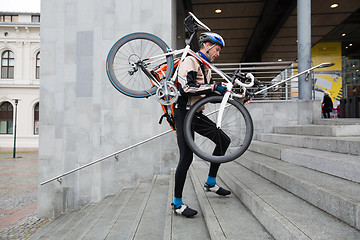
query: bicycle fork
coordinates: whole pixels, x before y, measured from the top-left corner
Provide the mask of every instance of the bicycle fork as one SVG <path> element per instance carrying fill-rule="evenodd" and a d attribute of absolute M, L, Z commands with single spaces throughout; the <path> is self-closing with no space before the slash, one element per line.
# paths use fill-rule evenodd
<path fill-rule="evenodd" d="M 226 93 L 225 93 L 220 105 L 219 109 L 219 113 L 217 117 L 216 127 L 219 129 L 220 129 L 222 125 L 222 121 L 225 108 L 231 93 L 229 92 L 231 91 L 226 91 Z M 231 89 L 232 85 L 230 88 L 229 84 L 227 84 L 228 89 Z"/>

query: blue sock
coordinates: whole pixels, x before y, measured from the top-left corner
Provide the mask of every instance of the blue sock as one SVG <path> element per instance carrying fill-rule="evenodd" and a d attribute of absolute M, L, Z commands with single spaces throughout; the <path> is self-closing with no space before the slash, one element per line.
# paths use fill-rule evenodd
<path fill-rule="evenodd" d="M 175 196 L 174 201 L 174 206 L 176 207 L 180 207 L 178 206 L 183 205 L 183 203 L 182 198 L 176 198 Z"/>
<path fill-rule="evenodd" d="M 214 186 L 216 183 L 216 177 L 212 177 L 208 176 L 208 178 L 206 182 L 209 186 Z"/>

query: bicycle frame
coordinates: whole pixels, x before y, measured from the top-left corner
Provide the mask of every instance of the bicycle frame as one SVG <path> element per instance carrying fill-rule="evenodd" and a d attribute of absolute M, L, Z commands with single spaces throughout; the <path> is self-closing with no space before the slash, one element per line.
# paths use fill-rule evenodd
<path fill-rule="evenodd" d="M 178 50 L 170 51 L 167 53 L 151 57 L 143 61 L 157 62 L 155 60 L 171 55 L 175 56 L 182 54 L 180 62 L 178 68 L 179 69 L 181 64 L 184 59 L 188 54 L 194 57 L 210 69 L 218 74 L 221 78 L 225 80 L 226 83 L 224 85 L 228 88 L 225 94 L 222 102 L 220 105 L 218 118 L 216 124 L 218 128 L 221 128 L 221 121 L 226 104 L 230 96 L 235 97 L 241 98 L 245 96 L 245 94 L 240 95 L 233 92 L 232 91 L 234 84 L 234 82 L 243 88 L 243 92 L 245 93 L 247 87 L 253 86 L 254 82 L 254 78 L 252 74 L 248 73 L 247 75 L 251 81 L 251 82 L 247 84 L 243 83 L 239 80 L 233 77 L 233 79 L 197 54 L 191 49 L 188 43 L 185 48 Z M 171 78 L 169 82 L 174 83 L 178 76 L 178 69 Z M 158 87 L 161 85 L 157 82 L 155 85 Z"/>
<path fill-rule="evenodd" d="M 164 88 L 165 95 L 168 94 L 167 85 L 168 87 L 169 82 L 173 85 L 175 83 L 178 76 L 178 70 L 186 56 L 190 55 L 194 57 L 203 64 L 216 73 L 225 81 L 224 85 L 226 86 L 227 90 L 223 97 L 222 101 L 218 110 L 219 113 L 216 124 L 217 128 L 221 128 L 222 119 L 226 104 L 230 98 L 236 97 L 237 98 L 245 98 L 246 88 L 253 87 L 255 79 L 251 73 L 246 73 L 246 78 L 250 80 L 250 83 L 241 82 L 237 77 L 235 73 L 233 77 L 230 77 L 226 74 L 214 66 L 206 60 L 199 55 L 194 52 L 190 47 L 190 43 L 196 34 L 197 30 L 195 27 L 195 31 L 191 35 L 189 40 L 185 48 L 178 50 L 170 50 L 166 53 L 148 58 L 141 61 L 146 64 L 148 62 L 154 62 L 159 61 L 165 57 L 172 55 L 176 56 L 181 54 L 181 59 L 177 69 L 169 81 L 163 81 L 165 89 Z M 211 30 L 191 13 L 188 15 L 192 16 L 197 26 L 201 27 L 208 31 L 212 31 Z M 330 64 L 328 63 L 324 64 L 320 64 L 303 72 L 296 75 L 295 77 L 310 71 L 316 68 L 326 67 Z M 235 84 L 242 88 L 242 94 L 238 94 L 232 91 Z M 142 71 L 151 79 L 153 79 L 151 75 L 147 71 L 143 66 Z M 153 82 L 156 86 L 158 88 L 162 87 L 160 82 L 155 79 Z M 259 94 L 267 89 L 260 90 L 254 94 Z M 271 86 L 266 89 L 276 86 L 281 83 L 279 83 Z M 287 79 L 283 81 L 290 80 Z"/>

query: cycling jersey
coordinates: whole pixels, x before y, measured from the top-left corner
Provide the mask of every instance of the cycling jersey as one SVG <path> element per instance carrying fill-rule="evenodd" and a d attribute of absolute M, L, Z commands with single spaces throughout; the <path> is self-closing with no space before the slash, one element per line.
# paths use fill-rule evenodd
<path fill-rule="evenodd" d="M 195 57 L 191 56 L 187 56 L 181 64 L 179 69 L 178 76 L 178 87 L 180 94 L 179 98 L 177 102 L 177 108 L 183 108 L 188 109 L 198 100 L 202 98 L 207 94 L 213 92 L 213 86 L 211 76 L 211 72 L 209 68 L 200 63 Z"/>

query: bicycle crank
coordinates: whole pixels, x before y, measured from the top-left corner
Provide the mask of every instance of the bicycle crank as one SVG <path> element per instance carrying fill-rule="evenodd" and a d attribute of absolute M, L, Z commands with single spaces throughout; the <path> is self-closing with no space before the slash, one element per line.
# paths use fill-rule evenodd
<path fill-rule="evenodd" d="M 170 105 L 176 102 L 178 97 L 178 91 L 175 85 L 172 83 L 168 81 L 162 81 L 156 92 L 156 98 L 159 103 L 163 105 Z"/>

